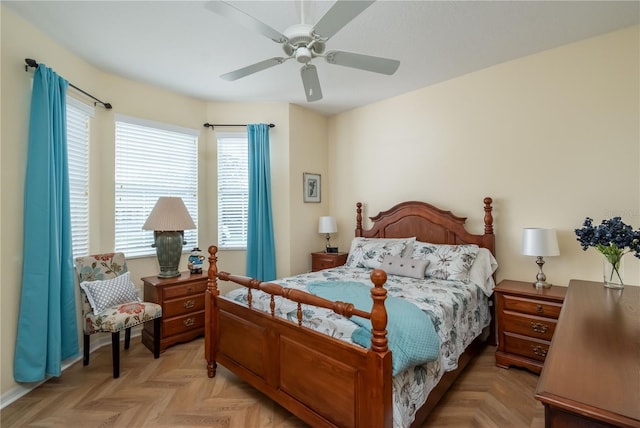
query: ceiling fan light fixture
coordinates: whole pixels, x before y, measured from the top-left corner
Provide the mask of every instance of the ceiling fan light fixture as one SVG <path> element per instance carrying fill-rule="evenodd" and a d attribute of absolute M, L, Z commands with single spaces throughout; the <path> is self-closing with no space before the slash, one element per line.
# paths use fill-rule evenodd
<path fill-rule="evenodd" d="M 295 57 L 298 62 L 305 64 L 309 62 L 310 62 L 313 57 L 313 56 L 310 50 L 306 47 L 299 47 L 295 52 Z"/>

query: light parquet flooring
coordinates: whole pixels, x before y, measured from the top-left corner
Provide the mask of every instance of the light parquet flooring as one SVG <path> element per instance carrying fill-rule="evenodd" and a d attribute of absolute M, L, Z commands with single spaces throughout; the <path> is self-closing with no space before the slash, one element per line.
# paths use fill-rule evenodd
<path fill-rule="evenodd" d="M 22 427 L 201 427 L 224 428 L 283 428 L 306 427 L 301 421 L 220 366 L 214 379 L 207 378 L 202 338 L 169 348 L 156 360 L 137 338 L 132 338 L 131 349 L 121 352 L 121 374 L 119 379 L 112 379 L 110 346 L 104 346 L 92 354 L 90 365 L 84 367 L 80 361 L 64 371 L 60 378 L 53 378 L 0 411 L 1 428 Z M 506 370 L 494 366 L 494 347 L 489 346 L 468 366 L 422 427 L 485 427 L 542 428 L 544 424 L 544 407 L 533 398 L 538 376 L 523 370 L 513 368 Z"/>

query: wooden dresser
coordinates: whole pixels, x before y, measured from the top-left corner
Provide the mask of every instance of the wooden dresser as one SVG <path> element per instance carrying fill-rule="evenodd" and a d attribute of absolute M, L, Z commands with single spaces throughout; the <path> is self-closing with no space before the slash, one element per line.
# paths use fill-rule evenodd
<path fill-rule="evenodd" d="M 640 286 L 627 286 L 622 290 L 608 289 L 600 282 L 571 280 L 564 305 L 550 350 L 537 386 L 535 397 L 545 405 L 545 427 L 640 427 Z"/>
<path fill-rule="evenodd" d="M 142 278 L 144 286 L 144 300 L 160 304 L 163 310 L 162 329 L 160 348 L 161 352 L 165 351 L 167 347 L 182 342 L 186 342 L 204 334 L 205 306 L 205 293 L 208 279 L 206 274 L 192 274 L 183 271 L 179 277 L 164 279 L 153 276 Z M 153 322 L 146 322 L 142 334 L 142 341 L 148 349 L 153 349 Z"/>
<path fill-rule="evenodd" d="M 495 356 L 497 366 L 505 368 L 513 365 L 525 368 L 539 374 L 542 369 L 556 326 L 562 307 L 565 294 L 567 288 L 558 286 L 537 289 L 529 282 L 503 280 L 494 290 L 496 297 L 497 330 L 498 346 Z"/>
<path fill-rule="evenodd" d="M 319 252 L 315 252 L 311 254 L 312 258 L 312 270 L 313 272 L 325 269 L 341 266 L 345 264 L 347 259 L 348 253 L 333 253 Z"/>

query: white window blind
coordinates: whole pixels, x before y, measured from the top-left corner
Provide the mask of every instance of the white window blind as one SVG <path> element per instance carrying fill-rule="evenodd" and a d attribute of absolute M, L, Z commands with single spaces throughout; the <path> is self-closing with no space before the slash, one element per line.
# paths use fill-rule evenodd
<path fill-rule="evenodd" d="M 170 196 L 181 197 L 196 225 L 198 224 L 197 187 L 197 131 L 117 115 L 116 120 L 115 204 L 115 250 L 124 252 L 127 257 L 151 255 L 155 254 L 153 231 L 142 230 L 143 225 L 160 196 Z M 184 231 L 186 246 L 190 249 L 197 246 L 197 229 Z"/>
<path fill-rule="evenodd" d="M 80 256 L 88 255 L 89 251 L 89 153 L 90 119 L 95 113 L 94 109 L 70 97 L 67 97 L 66 113 L 67 129 L 67 149 L 69 180 L 71 227 L 72 231 L 72 249 L 74 258 Z"/>
<path fill-rule="evenodd" d="M 248 150 L 247 133 L 216 133 L 217 137 L 218 209 L 218 247 L 225 249 L 246 249 L 249 189 L 248 184 Z"/>

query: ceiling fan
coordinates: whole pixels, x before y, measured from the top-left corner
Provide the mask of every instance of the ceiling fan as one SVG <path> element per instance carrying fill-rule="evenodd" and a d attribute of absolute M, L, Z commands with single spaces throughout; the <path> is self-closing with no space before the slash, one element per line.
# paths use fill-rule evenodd
<path fill-rule="evenodd" d="M 215 13 L 235 21 L 240 24 L 265 36 L 282 45 L 286 57 L 273 57 L 222 75 L 223 80 L 233 81 L 252 74 L 283 63 L 288 60 L 294 59 L 303 65 L 301 69 L 301 77 L 307 101 L 312 102 L 322 99 L 322 93 L 316 67 L 310 62 L 317 57 L 322 57 L 329 63 L 388 75 L 392 75 L 398 68 L 401 63 L 397 60 L 337 50 L 333 50 L 325 52 L 326 42 L 348 23 L 372 4 L 376 0 L 338 0 L 315 25 L 301 23 L 290 26 L 282 33 L 224 1 L 212 1 L 207 3 L 206 7 Z M 301 14 L 304 22 L 304 11 Z"/>

